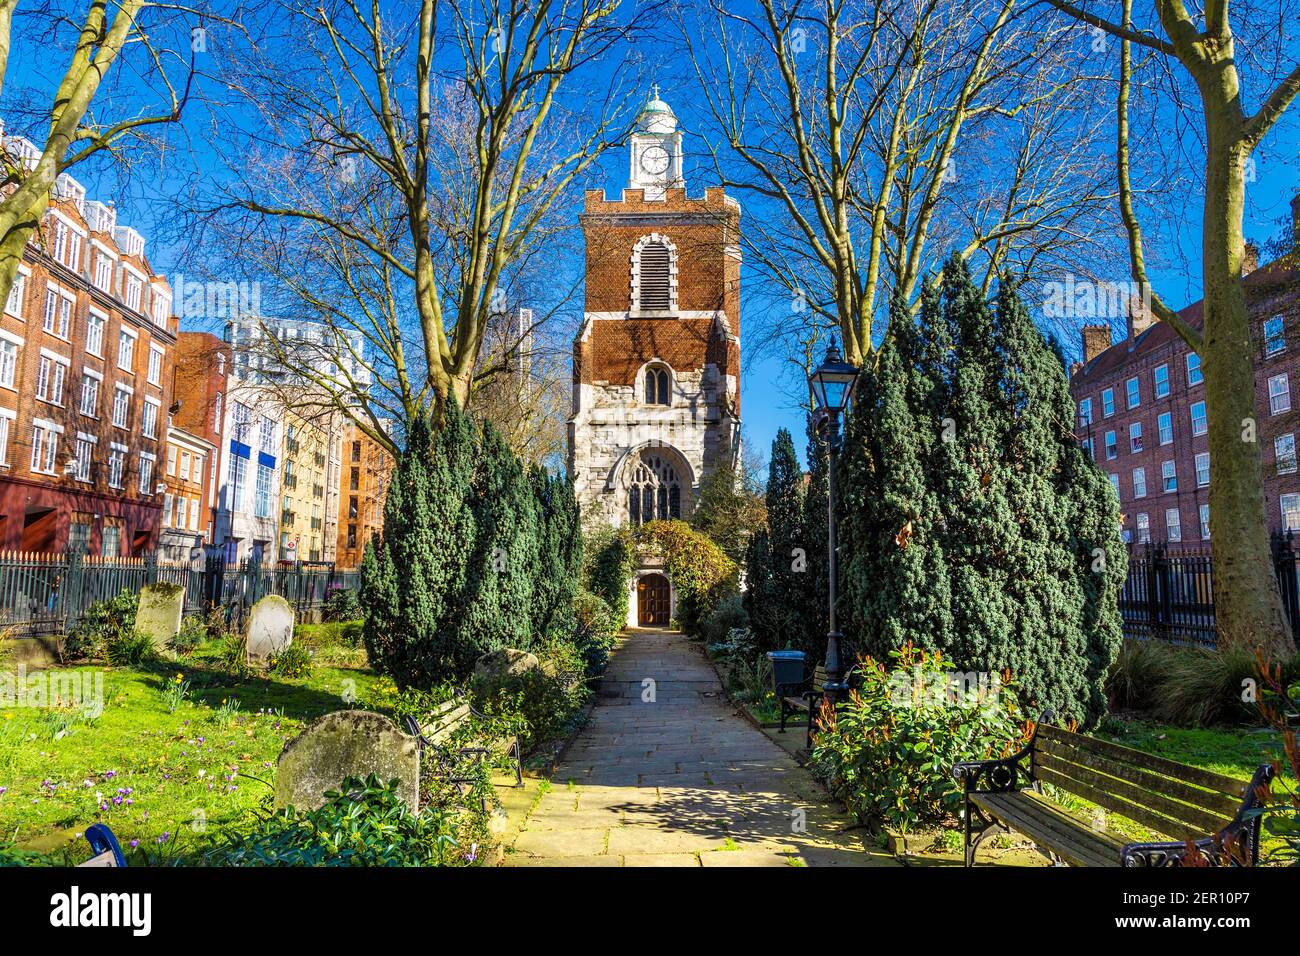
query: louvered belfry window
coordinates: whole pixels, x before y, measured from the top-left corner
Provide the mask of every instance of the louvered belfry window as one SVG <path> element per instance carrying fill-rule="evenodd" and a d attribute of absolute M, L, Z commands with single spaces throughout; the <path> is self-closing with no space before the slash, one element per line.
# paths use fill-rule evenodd
<path fill-rule="evenodd" d="M 649 242 L 642 249 L 640 255 L 640 309 L 645 310 L 667 310 L 671 307 L 670 296 L 670 255 L 668 247 L 660 242 Z"/>

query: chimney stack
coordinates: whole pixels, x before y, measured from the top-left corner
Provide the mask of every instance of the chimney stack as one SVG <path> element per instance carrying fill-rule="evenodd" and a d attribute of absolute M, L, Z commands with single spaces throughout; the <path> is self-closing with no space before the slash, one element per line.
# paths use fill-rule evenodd
<path fill-rule="evenodd" d="M 1153 325 L 1156 321 L 1149 302 L 1144 296 L 1136 295 L 1129 298 L 1128 319 L 1128 337 L 1131 342 Z"/>
<path fill-rule="evenodd" d="M 1082 339 L 1083 361 L 1086 365 L 1111 346 L 1112 342 L 1111 330 L 1108 324 L 1084 325 L 1082 329 Z"/>
<path fill-rule="evenodd" d="M 1244 244 L 1244 251 L 1241 272 L 1243 278 L 1258 269 L 1259 265 L 1259 248 L 1254 242 L 1248 241 Z"/>

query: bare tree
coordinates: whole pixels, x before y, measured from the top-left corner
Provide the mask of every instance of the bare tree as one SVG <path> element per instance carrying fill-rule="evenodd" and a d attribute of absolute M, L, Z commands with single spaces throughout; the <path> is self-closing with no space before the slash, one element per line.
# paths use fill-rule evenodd
<path fill-rule="evenodd" d="M 37 106 L 28 99 L 33 91 L 23 91 L 22 101 L 13 104 L 8 119 L 12 127 L 15 118 L 28 120 L 40 146 L 11 132 L 0 141 L 0 302 L 9 296 L 26 243 L 38 229 L 59 174 L 100 154 L 111 154 L 118 160 L 130 149 L 147 141 L 148 129 L 177 121 L 195 85 L 194 50 L 201 45 L 203 14 L 196 8 L 145 0 L 78 0 L 63 3 L 46 0 L 25 13 L 18 10 L 18 0 L 0 0 L 0 93 L 11 94 L 5 83 L 17 25 L 22 25 L 33 44 L 39 31 L 41 52 L 52 56 L 68 47 L 66 63 L 53 94 Z M 94 108 L 113 71 L 127 74 L 128 95 Z"/>
<path fill-rule="evenodd" d="M 893 296 L 914 307 L 921 283 L 951 249 L 968 258 L 981 256 L 986 289 L 1002 269 L 1039 270 L 1098 252 L 1088 227 L 1109 195 L 1096 171 L 1095 131 L 1077 116 L 1088 109 L 1088 82 L 1059 47 L 1066 31 L 1006 0 L 956 4 L 930 0 L 891 0 L 873 4 L 838 0 L 758 0 L 752 18 L 717 0 L 711 0 L 702 20 L 680 20 L 713 136 L 712 159 L 720 176 L 765 211 L 748 217 L 747 254 L 789 299 L 795 326 L 813 326 L 794 336 L 807 343 L 825 324 L 840 331 L 847 359 L 859 365 L 872 359 Z M 792 324 L 783 318 L 771 332 L 788 341 Z M 1076 123 L 1071 139 L 1053 135 L 1068 118 Z"/>
<path fill-rule="evenodd" d="M 438 410 L 450 398 L 466 406 L 476 386 L 496 372 L 481 363 L 482 344 L 492 316 L 511 307 L 509 287 L 516 276 L 553 254 L 554 212 L 607 149 L 622 139 L 626 105 L 611 82 L 653 4 L 625 13 L 618 4 L 582 0 L 439 2 L 422 0 L 414 17 L 391 17 L 380 5 L 338 0 L 319 5 L 287 0 L 277 4 L 279 34 L 261 38 L 252 51 L 225 65 L 242 108 L 254 103 L 259 115 L 242 135 L 224 197 L 205 213 L 234 255 L 250 253 L 309 312 L 349 336 L 359 332 L 379 395 L 362 386 L 340 389 L 317 369 L 282 357 L 297 374 L 334 393 L 339 404 L 374 438 L 392 447 L 395 439 L 375 428 L 375 416 L 388 415 L 403 423 Z M 600 82 L 581 85 L 570 77 L 603 71 Z"/>
<path fill-rule="evenodd" d="M 1215 566 L 1214 593 L 1218 634 L 1223 642 L 1254 646 L 1287 657 L 1295 653 L 1271 559 L 1256 424 L 1254 350 L 1241 275 L 1244 256 L 1243 215 L 1248 167 L 1252 153 L 1300 93 L 1300 63 L 1284 50 L 1278 25 L 1286 20 L 1280 9 L 1238 5 L 1238 21 L 1248 29 L 1240 54 L 1227 0 L 1209 0 L 1201 12 L 1191 13 L 1180 0 L 1153 0 L 1158 29 L 1134 25 L 1131 0 L 1118 0 L 1118 10 L 1106 16 L 1094 12 L 1101 4 L 1048 0 L 1054 7 L 1120 41 L 1116 159 L 1120 211 L 1126 228 L 1132 276 L 1149 296 L 1155 318 L 1168 323 L 1202 360 L 1208 420 L 1210 527 Z M 1198 104 L 1175 85 L 1174 122 L 1198 115 L 1201 123 L 1204 199 L 1201 230 L 1203 319 L 1200 329 L 1186 322 L 1150 288 L 1142 231 L 1130 177 L 1129 99 L 1134 77 L 1132 46 L 1148 51 L 1161 78 L 1180 67 L 1193 82 Z"/>

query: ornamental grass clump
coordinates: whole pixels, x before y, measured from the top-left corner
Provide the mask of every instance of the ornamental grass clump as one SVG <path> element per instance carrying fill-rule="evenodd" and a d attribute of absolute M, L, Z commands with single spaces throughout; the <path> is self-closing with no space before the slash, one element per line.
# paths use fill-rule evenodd
<path fill-rule="evenodd" d="M 867 657 L 858 664 L 861 683 L 833 716 L 823 710 L 815 734 L 810 766 L 861 821 L 877 821 L 904 831 L 950 821 L 961 810 L 961 792 L 950 772 L 957 761 L 1002 758 L 1018 750 L 1028 737 L 1029 726 L 1022 718 L 1008 674 L 961 673 L 943 653 L 906 645 L 891 653 L 889 666 Z"/>

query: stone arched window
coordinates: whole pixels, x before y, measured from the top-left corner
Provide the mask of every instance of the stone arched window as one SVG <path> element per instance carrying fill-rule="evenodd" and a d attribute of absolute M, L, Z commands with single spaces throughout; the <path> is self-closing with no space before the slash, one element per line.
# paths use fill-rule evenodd
<path fill-rule="evenodd" d="M 636 313 L 651 312 L 675 312 L 677 307 L 677 255 L 675 246 L 667 236 L 655 232 L 639 239 L 634 248 L 632 258 L 632 311 Z"/>
<path fill-rule="evenodd" d="M 656 519 L 681 519 L 681 481 L 674 466 L 658 454 L 643 454 L 636 463 L 628 491 L 628 511 L 630 525 L 637 526 Z"/>
<path fill-rule="evenodd" d="M 643 399 L 645 404 L 667 406 L 671 405 L 672 376 L 670 370 L 665 366 L 657 364 L 652 364 L 647 366 L 644 372 L 643 391 Z"/>

